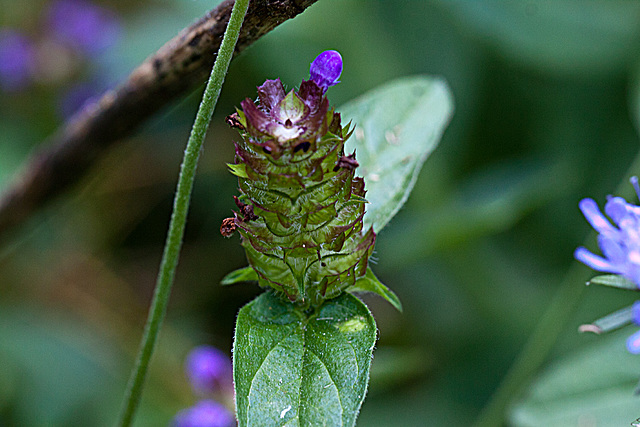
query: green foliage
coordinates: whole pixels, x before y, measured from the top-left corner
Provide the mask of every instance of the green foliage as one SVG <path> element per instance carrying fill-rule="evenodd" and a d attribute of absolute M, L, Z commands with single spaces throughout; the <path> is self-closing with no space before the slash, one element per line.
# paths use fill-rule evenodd
<path fill-rule="evenodd" d="M 593 278 L 589 280 L 588 284 L 596 284 L 606 286 L 613 287 L 626 290 L 638 291 L 638 286 L 633 282 L 620 275 L 608 274 L 606 275 L 600 275 Z"/>
<path fill-rule="evenodd" d="M 620 328 L 633 322 L 633 315 L 632 306 L 629 306 L 614 312 L 595 321 L 590 325 L 586 325 L 581 327 L 584 331 L 588 331 L 598 333 L 606 333 Z"/>
<path fill-rule="evenodd" d="M 252 267 L 248 266 L 234 271 L 226 275 L 221 281 L 221 285 L 229 285 L 241 282 L 257 281 L 258 277 L 255 271 Z"/>
<path fill-rule="evenodd" d="M 229 214 L 231 196 L 237 193 L 237 180 L 224 165 L 232 159 L 234 132 L 226 129 L 224 118 L 267 77 L 279 77 L 293 88 L 313 55 L 327 48 L 338 48 L 349 65 L 329 96 L 338 106 L 387 81 L 408 75 L 439 74 L 450 84 L 456 100 L 455 118 L 417 180 L 413 195 L 377 238 L 375 274 L 403 298 L 403 315 L 386 306 L 373 306 L 383 338 L 377 345 L 367 397 L 357 422 L 365 427 L 409 426 L 445 427 L 471 425 L 540 318 L 572 260 L 571 254 L 590 228 L 575 204 L 583 197 L 594 197 L 600 205 L 615 188 L 639 146 L 632 120 L 638 122 L 637 68 L 640 2 L 561 2 L 447 1 L 354 1 L 319 1 L 290 22 L 277 28 L 233 61 L 202 158 L 168 318 L 154 360 L 136 426 L 166 425 L 177 409 L 191 404 L 193 397 L 181 373 L 184 354 L 190 346 L 208 342 L 229 351 L 237 309 L 256 292 L 255 286 L 218 287 L 219 277 L 247 264 L 243 250 L 218 235 L 220 220 Z M 191 125 L 199 93 L 165 111 L 109 153 L 85 181 L 3 242 L 0 287 L 6 346 L 0 358 L 21 361 L 16 371 L 0 362 L 0 425 L 111 425 L 126 374 L 160 254 L 185 130 Z M 122 18 L 125 31 L 114 55 L 104 55 L 97 66 L 109 67 L 104 76 L 114 84 L 179 31 L 217 3 L 185 0 L 142 1 L 131 7 L 129 2 L 108 2 Z M 53 106 L 70 81 L 47 92 L 40 85 L 29 93 L 0 93 L 0 174 L 6 181 L 60 123 Z M 552 354 L 561 355 L 609 337 L 577 333 L 577 326 L 630 304 L 638 294 L 591 286 L 584 290 L 579 311 L 566 326 Z M 108 399 L 83 392 L 81 402 L 66 397 L 65 388 L 78 386 L 74 377 L 58 377 L 52 366 L 65 366 L 79 351 L 121 382 L 114 387 L 98 384 Z M 3 25 L 37 35 L 35 26 L 47 2 L 3 0 Z M 60 355 L 56 360 L 37 359 L 29 334 L 18 344 L 24 314 L 51 313 L 49 317 L 31 316 L 32 332 L 55 341 L 36 346 L 39 352 Z M 73 414 L 73 407 L 98 408 L 100 414 L 50 421 L 49 403 L 54 402 Z M 69 329 L 63 334 L 52 333 L 67 316 L 74 325 L 99 326 L 88 331 Z M 427 366 L 399 376 L 410 364 L 394 350 L 407 350 L 415 359 L 411 366 Z M 628 426 L 640 413 L 633 409 L 623 421 L 612 413 L 611 424 Z M 85 346 L 78 342 L 91 335 L 102 345 Z M 383 364 L 388 377 L 380 382 L 373 373 Z M 637 368 L 638 357 L 627 356 L 622 362 Z M 590 400 L 608 399 L 604 386 Z M 624 353 L 623 339 L 609 345 Z M 64 351 L 54 350 L 60 342 L 69 345 Z M 358 161 L 364 166 L 364 155 L 358 147 Z M 634 396 L 623 391 L 625 403 Z"/>
<path fill-rule="evenodd" d="M 315 426 L 320 425 L 353 426 L 366 392 L 372 353 L 376 337 L 376 328 L 374 320 L 366 306 L 348 293 L 329 301 L 310 313 L 304 312 L 270 292 L 265 292 L 240 310 L 236 326 L 234 350 L 234 373 L 237 413 L 240 426 Z"/>
<path fill-rule="evenodd" d="M 0 389 L 0 413 L 10 405 L 9 392 L 20 393 L 22 400 L 13 409 L 19 420 L 16 425 L 65 425 L 76 416 L 91 419 L 106 418 L 114 408 L 111 396 L 118 396 L 120 387 L 109 372 L 109 366 L 117 366 L 117 358 L 109 346 L 95 337 L 95 331 L 70 319 L 42 310 L 37 312 L 23 306 L 15 307 L 3 304 L 0 311 L 0 323 L 11 327 L 0 327 L 0 362 L 2 366 L 2 379 Z M 104 405 L 86 404 L 91 401 L 102 401 Z M 93 423 L 93 425 L 107 425 L 104 423 Z"/>
<path fill-rule="evenodd" d="M 402 311 L 402 306 L 401 302 L 395 293 L 391 290 L 378 279 L 369 267 L 365 275 L 357 279 L 355 285 L 349 288 L 349 292 L 371 292 L 379 295 L 395 307 L 398 311 Z"/>
<path fill-rule="evenodd" d="M 365 216 L 365 227 L 373 225 L 375 231 L 379 232 L 399 210 L 406 201 L 414 186 L 422 166 L 429 155 L 436 147 L 453 113 L 453 99 L 447 84 L 441 79 L 423 76 L 416 76 L 396 80 L 372 91 L 343 106 L 339 110 L 344 120 L 351 120 L 355 125 L 354 136 L 345 144 L 348 152 L 355 149 L 360 166 L 358 171 L 365 179 L 368 205 Z"/>
<path fill-rule="evenodd" d="M 597 337 L 590 345 L 563 358 L 547 368 L 535 382 L 524 399 L 513 408 L 510 418 L 512 425 L 523 427 L 528 426 L 562 427 L 587 423 L 591 425 L 606 426 L 629 426 L 640 414 L 640 405 L 634 390 L 638 380 L 637 357 L 628 353 L 625 348 L 625 340 L 628 335 L 628 329 L 611 335 Z"/>

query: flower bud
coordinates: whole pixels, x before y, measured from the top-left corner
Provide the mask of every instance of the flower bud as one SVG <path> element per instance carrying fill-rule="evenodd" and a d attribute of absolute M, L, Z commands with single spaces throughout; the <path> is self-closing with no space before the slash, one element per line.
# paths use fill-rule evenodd
<path fill-rule="evenodd" d="M 333 86 L 340 82 L 338 80 L 342 72 L 343 65 L 341 55 L 336 51 L 331 50 L 321 53 L 312 63 L 310 69 L 311 80 L 313 80 L 317 85 L 323 89 L 323 94 L 331 86 Z"/>

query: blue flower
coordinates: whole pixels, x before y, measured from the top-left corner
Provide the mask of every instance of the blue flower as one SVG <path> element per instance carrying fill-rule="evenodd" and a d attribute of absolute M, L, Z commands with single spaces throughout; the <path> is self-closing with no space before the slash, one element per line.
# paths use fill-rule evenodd
<path fill-rule="evenodd" d="M 598 239 L 599 246 L 604 256 L 595 255 L 584 247 L 579 247 L 574 254 L 575 258 L 595 270 L 622 275 L 640 287 L 640 207 L 626 202 L 622 197 L 610 197 L 605 206 L 605 212 L 613 221 L 614 225 L 601 213 L 595 201 L 589 198 L 583 199 L 579 205 L 582 212 L 587 220 L 599 234 Z M 631 181 L 639 194 L 637 178 L 633 177 Z"/>
<path fill-rule="evenodd" d="M 191 407 L 181 411 L 175 416 L 171 425 L 174 427 L 230 427 L 236 425 L 234 417 L 224 406 L 212 400 L 202 400 Z"/>
<path fill-rule="evenodd" d="M 232 386 L 232 365 L 231 361 L 227 355 L 213 346 L 203 345 L 193 349 L 187 357 L 185 364 L 185 371 L 196 394 L 205 395 L 218 391 L 227 389 Z"/>
<path fill-rule="evenodd" d="M 328 88 L 337 84 L 343 68 L 343 64 L 341 56 L 337 51 L 329 50 L 321 53 L 311 64 L 310 71 L 311 78 L 325 93 Z"/>
<path fill-rule="evenodd" d="M 579 247 L 574 254 L 575 258 L 595 270 L 622 275 L 633 282 L 640 290 L 640 206 L 630 204 L 620 197 L 609 197 L 605 207 L 605 213 L 612 220 L 613 224 L 601 213 L 595 201 L 589 198 L 583 199 L 579 205 L 582 212 L 587 220 L 598 233 L 598 244 L 604 256 L 595 255 L 584 247 Z M 628 337 L 626 344 L 627 350 L 633 354 L 640 354 L 640 330 Z M 633 304 L 631 312 L 632 320 L 635 324 L 640 325 L 640 300 Z M 631 182 L 640 198 L 640 188 L 637 177 L 632 177 Z"/>
<path fill-rule="evenodd" d="M 627 349 L 630 353 L 635 354 L 640 354 L 640 331 L 637 331 L 628 338 L 626 344 Z M 640 301 L 636 301 L 632 306 L 632 317 L 633 321 L 636 325 L 640 325 Z"/>

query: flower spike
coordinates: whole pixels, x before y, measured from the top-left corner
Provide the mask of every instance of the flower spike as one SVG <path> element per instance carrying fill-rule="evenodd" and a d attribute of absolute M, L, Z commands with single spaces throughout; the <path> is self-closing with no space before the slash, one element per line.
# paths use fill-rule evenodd
<path fill-rule="evenodd" d="M 280 80 L 268 80 L 258 88 L 258 103 L 248 98 L 241 102 L 242 109 L 227 121 L 239 130 L 242 138 L 236 144 L 235 164 L 229 167 L 239 179 L 241 195 L 235 199 L 239 212 L 224 220 L 221 232 L 226 236 L 239 232 L 250 265 L 256 273 L 258 282 L 262 287 L 270 287 L 289 300 L 303 306 L 319 306 L 325 300 L 337 297 L 366 273 L 368 259 L 372 252 L 375 240 L 373 229 L 363 230 L 363 217 L 365 212 L 364 181 L 354 175 L 358 164 L 354 154 L 345 155 L 344 146 L 350 133 L 341 126 L 340 115 L 334 112 L 324 94 L 328 87 L 336 84 L 342 70 L 342 60 L 338 52 L 328 51 L 319 55 L 311 66 L 311 79 L 302 82 L 298 90 L 286 92 Z"/>

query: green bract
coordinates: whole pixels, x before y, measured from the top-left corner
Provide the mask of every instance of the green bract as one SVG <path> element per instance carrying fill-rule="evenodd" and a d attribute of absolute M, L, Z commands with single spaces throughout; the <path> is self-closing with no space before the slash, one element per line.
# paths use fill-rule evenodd
<path fill-rule="evenodd" d="M 339 114 L 331 110 L 322 89 L 313 81 L 304 81 L 297 92 L 293 90 L 286 94 L 280 80 L 268 80 L 258 88 L 259 105 L 248 99 L 241 102 L 242 110 L 230 117 L 229 122 L 240 130 L 242 138 L 236 145 L 236 160 L 229 168 L 238 178 L 242 196 L 235 200 L 240 212 L 223 222 L 222 232 L 226 235 L 239 230 L 250 266 L 256 271 L 260 286 L 270 287 L 302 306 L 319 306 L 324 300 L 337 297 L 366 273 L 368 259 L 373 250 L 375 239 L 373 228 L 362 230 L 366 199 L 363 179 L 355 176 L 356 162 L 354 154 L 345 156 L 344 145 L 350 134 L 348 127 L 342 128 Z"/>

